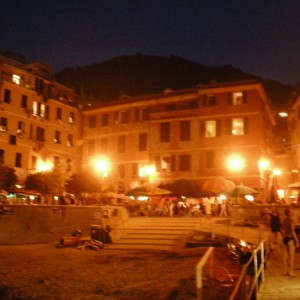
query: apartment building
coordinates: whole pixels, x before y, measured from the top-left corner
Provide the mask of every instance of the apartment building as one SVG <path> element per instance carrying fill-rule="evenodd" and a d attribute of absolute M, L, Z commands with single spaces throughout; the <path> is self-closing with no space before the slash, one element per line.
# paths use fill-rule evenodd
<path fill-rule="evenodd" d="M 219 83 L 200 85 L 195 88 L 177 91 L 167 90 L 160 94 L 148 95 L 143 97 L 127 98 L 112 102 L 104 103 L 83 112 L 83 169 L 93 168 L 102 159 L 107 158 L 111 163 L 111 169 L 102 172 L 103 176 L 110 178 L 114 185 L 123 186 L 125 190 L 146 182 L 153 185 L 169 182 L 182 178 L 194 179 L 201 185 L 204 181 L 211 178 L 222 177 L 232 180 L 236 183 L 264 189 L 268 186 L 267 177 L 260 162 L 264 159 L 273 160 L 272 146 L 273 142 L 272 129 L 275 124 L 268 100 L 263 87 L 258 81 L 246 81 L 245 82 Z M 243 162 L 239 170 L 227 166 L 230 158 L 238 158 Z"/>
<path fill-rule="evenodd" d="M 76 96 L 72 90 L 54 81 L 51 77 L 51 68 L 45 64 L 39 62 L 31 64 L 26 64 L 5 56 L 0 56 L 0 161 L 16 170 L 21 184 L 28 174 L 49 168 L 58 167 L 67 175 L 79 170 L 81 157 L 78 143 L 80 136 L 81 113 L 76 103 Z"/>
<path fill-rule="evenodd" d="M 294 183 L 300 181 L 300 90 L 298 86 L 295 91 L 288 113 L 288 125 L 290 141 L 289 147 L 286 148 L 291 151 L 289 153 L 289 158 L 286 162 L 287 170 L 289 171 L 290 181 Z"/>

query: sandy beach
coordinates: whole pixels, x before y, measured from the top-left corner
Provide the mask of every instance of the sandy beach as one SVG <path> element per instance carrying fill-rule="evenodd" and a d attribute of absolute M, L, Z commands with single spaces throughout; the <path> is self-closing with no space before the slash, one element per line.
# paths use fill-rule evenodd
<path fill-rule="evenodd" d="M 41 244 L 37 245 L 0 245 L 0 259 L 1 263 L 0 278 L 0 299 L 20 299 L 24 300 L 47 299 L 101 299 L 105 300 L 112 299 L 128 300 L 151 299 L 196 299 L 196 290 L 195 267 L 204 252 L 205 248 L 192 249 L 179 253 L 153 252 L 121 251 L 102 249 L 98 251 L 87 249 L 83 251 L 76 248 L 68 247 L 59 248 L 54 244 Z M 215 299 L 217 293 L 221 293 L 220 299 L 225 299 L 230 289 L 222 287 L 218 290 L 217 284 L 211 280 L 205 282 L 206 295 L 204 299 Z M 230 270 L 236 271 L 239 266 L 226 258 L 223 248 L 216 248 L 215 263 L 225 265 Z"/>

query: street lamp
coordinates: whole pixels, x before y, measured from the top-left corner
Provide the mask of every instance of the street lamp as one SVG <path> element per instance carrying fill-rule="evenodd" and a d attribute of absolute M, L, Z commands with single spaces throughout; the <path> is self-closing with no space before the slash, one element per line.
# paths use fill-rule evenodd
<path fill-rule="evenodd" d="M 241 171 L 241 170 L 245 168 L 246 163 L 244 158 L 241 156 L 237 154 L 234 154 L 227 158 L 226 163 L 227 167 L 230 171 L 235 173 L 236 174 Z"/>
<path fill-rule="evenodd" d="M 100 156 L 100 157 L 95 158 L 92 163 L 95 171 L 100 174 L 102 178 L 104 178 L 108 177 L 109 173 L 111 169 L 111 163 L 109 158 L 104 156 Z"/>

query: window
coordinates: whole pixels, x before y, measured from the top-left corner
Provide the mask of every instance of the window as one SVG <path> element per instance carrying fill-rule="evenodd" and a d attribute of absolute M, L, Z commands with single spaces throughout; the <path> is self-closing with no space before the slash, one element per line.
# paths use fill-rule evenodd
<path fill-rule="evenodd" d="M 5 161 L 4 160 L 5 154 L 5 150 L 1 149 L 0 150 L 0 163 L 3 164 L 4 164 Z"/>
<path fill-rule="evenodd" d="M 161 123 L 160 130 L 160 141 L 163 142 L 170 142 L 170 123 L 168 122 L 163 122 L 165 123 Z"/>
<path fill-rule="evenodd" d="M 56 144 L 61 144 L 61 135 L 60 131 L 56 130 L 55 129 L 55 133 L 54 142 Z"/>
<path fill-rule="evenodd" d="M 56 119 L 58 120 L 62 120 L 62 108 L 58 107 L 56 111 Z"/>
<path fill-rule="evenodd" d="M 139 108 L 135 108 L 134 113 L 134 118 L 135 122 L 138 122 L 140 119 L 140 109 Z"/>
<path fill-rule="evenodd" d="M 138 173 L 139 167 L 137 163 L 132 163 L 132 177 L 136 178 L 137 176 L 138 178 Z"/>
<path fill-rule="evenodd" d="M 169 156 L 165 156 L 161 158 L 160 164 L 157 169 L 160 170 L 162 170 L 164 172 L 168 172 L 175 171 L 176 169 L 176 159 L 175 155 L 171 155 Z"/>
<path fill-rule="evenodd" d="M 45 119 L 49 120 L 50 108 L 47 104 L 45 107 Z"/>
<path fill-rule="evenodd" d="M 33 102 L 33 114 L 34 116 L 45 117 L 45 113 L 46 109 L 45 104 L 34 101 Z"/>
<path fill-rule="evenodd" d="M 215 120 L 207 120 L 209 121 L 205 121 L 205 137 L 209 138 L 210 137 L 216 137 L 218 134 L 218 126 L 219 128 L 218 124 L 220 124 Z"/>
<path fill-rule="evenodd" d="M 91 116 L 90 118 L 89 116 L 89 128 L 96 128 L 96 117 L 95 116 Z"/>
<path fill-rule="evenodd" d="M 18 124 L 17 134 L 19 137 L 23 137 L 25 133 L 25 123 L 21 121 L 19 121 Z"/>
<path fill-rule="evenodd" d="M 68 134 L 67 139 L 67 146 L 72 147 L 74 146 L 73 139 L 73 135 L 72 134 Z"/>
<path fill-rule="evenodd" d="M 40 142 L 44 142 L 45 140 L 45 132 L 44 128 L 38 127 L 36 129 L 36 140 Z"/>
<path fill-rule="evenodd" d="M 33 170 L 34 168 L 34 171 L 37 167 L 37 156 L 32 156 L 31 159 L 31 166 Z"/>
<path fill-rule="evenodd" d="M 72 172 L 72 159 L 68 158 L 70 159 L 67 159 L 66 164 L 66 172 Z"/>
<path fill-rule="evenodd" d="M 95 153 L 95 141 L 93 140 L 89 140 L 88 143 L 88 154 L 90 155 L 94 155 Z"/>
<path fill-rule="evenodd" d="M 240 105 L 244 103 L 246 103 L 247 99 L 247 93 L 245 92 L 234 92 L 229 95 L 231 104 L 234 105 Z"/>
<path fill-rule="evenodd" d="M 199 101 L 197 100 L 192 100 L 194 101 L 190 101 L 188 104 L 189 109 L 198 109 L 199 105 Z"/>
<path fill-rule="evenodd" d="M 245 126 L 245 119 L 243 118 L 233 118 L 231 121 L 231 134 L 237 136 L 244 135 L 246 133 Z"/>
<path fill-rule="evenodd" d="M 101 125 L 104 127 L 109 126 L 109 114 L 103 114 L 102 116 L 102 120 Z"/>
<path fill-rule="evenodd" d="M 114 118 L 115 124 L 119 124 L 119 113 L 117 110 L 114 115 Z"/>
<path fill-rule="evenodd" d="M 5 89 L 4 92 L 4 103 L 10 103 L 11 101 L 11 91 L 9 89 Z"/>
<path fill-rule="evenodd" d="M 54 156 L 54 169 L 56 169 L 60 167 L 61 165 L 61 160 L 59 156 Z"/>
<path fill-rule="evenodd" d="M 142 114 L 141 119 L 143 120 L 141 121 L 146 121 L 150 119 L 150 109 L 148 108 L 143 108 L 141 112 Z"/>
<path fill-rule="evenodd" d="M 101 138 L 100 143 L 100 151 L 103 153 L 107 153 L 108 151 L 108 138 Z"/>
<path fill-rule="evenodd" d="M 126 137 L 124 136 L 119 136 L 118 139 L 118 144 L 117 148 L 118 146 L 117 151 L 119 153 L 125 153 L 126 151 Z"/>
<path fill-rule="evenodd" d="M 139 151 L 146 151 L 147 149 L 147 137 L 148 137 L 146 133 L 143 133 L 139 134 Z"/>
<path fill-rule="evenodd" d="M 9 142 L 10 145 L 16 145 L 16 135 L 10 135 Z"/>
<path fill-rule="evenodd" d="M 180 124 L 180 140 L 183 141 L 190 141 L 191 137 L 190 131 L 191 125 L 190 121 L 181 121 Z"/>
<path fill-rule="evenodd" d="M 4 132 L 8 131 L 7 122 L 8 124 L 7 118 L 3 117 L 1 117 L 0 120 L 0 132 Z"/>
<path fill-rule="evenodd" d="M 21 77 L 19 75 L 13 74 L 12 77 L 12 82 L 18 85 L 20 85 L 21 81 Z"/>
<path fill-rule="evenodd" d="M 75 113 L 74 112 L 70 112 L 69 121 L 69 123 L 75 123 Z"/>
<path fill-rule="evenodd" d="M 119 165 L 118 168 L 118 174 L 119 178 L 125 178 L 125 165 Z"/>
<path fill-rule="evenodd" d="M 22 167 L 22 153 L 16 153 L 15 162 L 15 167 Z"/>
<path fill-rule="evenodd" d="M 122 111 L 120 114 L 120 124 L 128 124 L 130 121 L 130 112 L 129 110 L 127 111 Z"/>
<path fill-rule="evenodd" d="M 216 106 L 217 104 L 216 98 L 214 94 L 207 94 L 209 95 L 205 95 L 204 98 L 203 102 L 203 106 L 209 107 L 212 106 Z"/>
<path fill-rule="evenodd" d="M 213 151 L 207 151 L 206 154 L 206 168 L 215 168 L 215 152 Z"/>
<path fill-rule="evenodd" d="M 179 170 L 182 171 L 189 171 L 190 169 L 190 155 L 179 155 Z"/>
<path fill-rule="evenodd" d="M 27 108 L 27 103 L 28 99 L 27 95 L 22 95 L 21 98 L 21 107 L 23 108 Z"/>

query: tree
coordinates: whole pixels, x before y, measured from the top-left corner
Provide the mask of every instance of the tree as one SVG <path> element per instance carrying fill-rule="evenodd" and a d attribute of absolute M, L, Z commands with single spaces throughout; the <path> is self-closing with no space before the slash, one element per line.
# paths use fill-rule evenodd
<path fill-rule="evenodd" d="M 25 186 L 27 189 L 31 189 L 36 190 L 45 195 L 58 195 L 64 192 L 64 182 L 63 178 L 59 172 L 38 172 L 40 173 L 35 173 L 28 176 L 27 177 L 25 181 Z"/>
<path fill-rule="evenodd" d="M 0 188 L 6 191 L 13 189 L 18 180 L 17 176 L 15 173 L 15 172 L 14 168 L 11 168 L 5 165 L 1 164 L 0 167 Z"/>
<path fill-rule="evenodd" d="M 98 176 L 95 175 L 91 173 L 85 172 L 87 173 L 74 174 L 71 176 L 69 180 L 67 180 L 65 187 L 67 191 L 67 192 L 72 193 L 79 195 L 81 193 L 92 193 L 101 192 L 101 184 Z"/>

